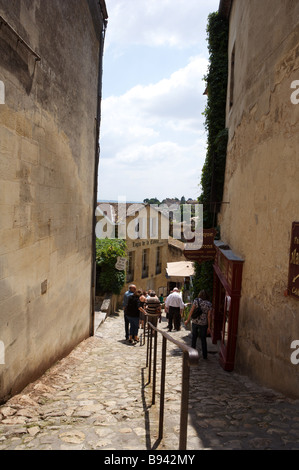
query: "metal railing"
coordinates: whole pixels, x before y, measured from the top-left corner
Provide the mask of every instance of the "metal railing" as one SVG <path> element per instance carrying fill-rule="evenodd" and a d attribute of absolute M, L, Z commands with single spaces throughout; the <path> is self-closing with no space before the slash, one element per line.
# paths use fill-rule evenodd
<path fill-rule="evenodd" d="M 198 365 L 199 358 L 198 351 L 174 339 L 168 334 L 160 330 L 149 321 L 151 318 L 149 314 L 146 322 L 147 330 L 146 366 L 148 369 L 148 384 L 151 383 L 152 370 L 153 368 L 152 387 L 152 406 L 155 402 L 157 373 L 157 340 L 158 334 L 162 334 L 162 352 L 161 373 L 160 396 L 159 431 L 159 440 L 163 439 L 164 421 L 165 388 L 166 376 L 166 364 L 167 340 L 176 345 L 183 352 L 182 369 L 182 380 L 181 401 L 179 450 L 186 450 L 187 444 L 188 411 L 189 403 L 189 388 L 190 368 Z"/>

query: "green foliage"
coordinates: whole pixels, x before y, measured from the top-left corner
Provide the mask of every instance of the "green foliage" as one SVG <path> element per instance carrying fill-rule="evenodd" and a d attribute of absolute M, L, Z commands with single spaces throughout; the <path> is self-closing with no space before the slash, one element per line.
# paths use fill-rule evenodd
<path fill-rule="evenodd" d="M 147 198 L 145 199 L 144 199 L 143 203 L 153 205 L 159 205 L 162 203 L 156 198 Z"/>
<path fill-rule="evenodd" d="M 218 13 L 210 14 L 207 28 L 208 38 L 208 48 L 210 56 L 210 62 L 207 76 L 205 78 L 207 85 L 208 100 L 206 108 L 204 112 L 205 120 L 205 126 L 208 137 L 207 153 L 205 162 L 202 173 L 201 181 L 202 193 L 198 201 L 204 205 L 204 228 L 212 228 L 215 224 L 215 210 L 219 211 L 223 195 L 223 191 L 228 133 L 225 126 L 226 112 L 227 83 L 228 71 L 228 22 L 220 17 Z M 216 206 L 212 203 L 218 203 Z"/>
<path fill-rule="evenodd" d="M 203 206 L 203 222 L 204 228 L 214 228 L 217 223 L 216 216 L 220 209 L 223 196 L 223 191 L 228 137 L 228 133 L 225 122 L 226 118 L 227 82 L 228 72 L 228 22 L 217 13 L 213 13 L 209 15 L 207 30 L 208 36 L 208 48 L 210 56 L 210 62 L 207 76 L 205 78 L 207 89 L 208 98 L 206 108 L 204 112 L 205 120 L 205 126 L 208 136 L 206 160 L 202 172 L 201 183 L 202 191 L 199 201 Z M 195 262 L 195 273 L 193 292 L 196 297 L 200 290 L 205 289 L 211 300 L 213 288 L 213 262 L 207 262 L 200 265 Z"/>
<path fill-rule="evenodd" d="M 191 305 L 187 305 L 184 310 L 183 315 L 183 319 L 185 322 L 188 318 L 191 308 L 192 308 L 192 303 Z"/>
<path fill-rule="evenodd" d="M 120 294 L 121 290 L 125 283 L 125 271 L 118 271 L 115 267 L 118 257 L 126 257 L 126 241 L 117 239 L 113 240 L 109 239 L 96 239 L 96 253 L 97 275 L 97 295 L 110 294 Z"/>
<path fill-rule="evenodd" d="M 205 290 L 207 292 L 209 300 L 211 301 L 213 296 L 213 261 L 208 261 L 201 264 L 195 263 L 195 275 L 193 280 L 192 291 L 192 295 L 193 299 L 196 298 L 201 290 Z"/>

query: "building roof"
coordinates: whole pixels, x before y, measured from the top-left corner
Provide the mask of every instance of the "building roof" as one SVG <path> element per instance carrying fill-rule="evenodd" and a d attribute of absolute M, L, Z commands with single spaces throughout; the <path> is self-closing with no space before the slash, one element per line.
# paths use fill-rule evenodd
<path fill-rule="evenodd" d="M 112 224 L 117 224 L 122 222 L 122 218 L 120 216 L 118 212 L 119 208 L 119 204 L 111 202 L 99 202 L 97 206 L 96 213 L 96 217 L 104 217 Z M 154 210 L 158 210 L 156 208 L 148 204 L 130 203 L 126 203 L 125 210 L 126 208 L 125 216 L 128 223 L 128 219 L 132 217 L 136 217 L 140 216 L 142 219 L 142 212 L 146 210 L 146 214 L 148 214 L 148 208 L 153 207 Z M 174 238 L 169 235 L 168 238 L 168 245 L 174 249 L 179 250 L 183 253 L 185 246 L 184 242 L 178 239 Z M 165 222 L 166 220 L 169 225 L 169 219 L 161 211 L 161 217 L 165 218 Z M 123 206 L 122 210 L 125 208 Z"/>
<path fill-rule="evenodd" d="M 99 0 L 99 2 L 98 2 L 100 6 L 102 12 L 103 18 L 103 19 L 107 20 L 108 18 L 108 14 L 106 6 L 105 0 Z"/>
<path fill-rule="evenodd" d="M 108 16 L 107 9 L 106 7 L 105 0 L 87 0 L 87 1 L 91 15 L 94 26 L 95 32 L 100 43 L 102 39 L 103 22 L 107 23 Z"/>
<path fill-rule="evenodd" d="M 126 218 L 134 217 L 135 218 L 144 215 L 144 211 L 152 210 L 161 215 L 165 220 L 169 221 L 169 213 L 164 211 L 160 208 L 155 207 L 155 205 L 151 205 L 146 203 L 125 203 L 111 202 L 105 201 L 107 202 L 98 202 L 97 207 L 97 216 L 104 215 L 113 223 L 120 223 L 125 215 Z M 122 211 L 119 214 L 119 208 Z"/>
<path fill-rule="evenodd" d="M 229 19 L 230 14 L 233 1 L 234 0 L 220 0 L 219 10 L 219 14 L 223 17 L 227 19 Z"/>
<path fill-rule="evenodd" d="M 174 238 L 170 236 L 168 238 L 168 245 L 178 250 L 184 251 L 185 245 L 183 241 Z"/>

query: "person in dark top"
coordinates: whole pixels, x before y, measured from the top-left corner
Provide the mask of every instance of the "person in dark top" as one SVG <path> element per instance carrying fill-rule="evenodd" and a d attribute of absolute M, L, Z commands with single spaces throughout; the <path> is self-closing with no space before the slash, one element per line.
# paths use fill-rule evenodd
<path fill-rule="evenodd" d="M 139 299 L 142 293 L 139 289 L 133 295 L 129 297 L 126 312 L 130 330 L 129 333 L 129 343 L 139 342 L 138 334 L 139 326 L 140 312 L 141 304 Z"/>
<path fill-rule="evenodd" d="M 127 341 L 129 338 L 129 324 L 126 313 L 128 302 L 129 297 L 133 295 L 136 290 L 136 286 L 133 284 L 132 283 L 129 287 L 127 292 L 125 292 L 123 300 L 124 317 L 125 327 L 125 335 Z"/>

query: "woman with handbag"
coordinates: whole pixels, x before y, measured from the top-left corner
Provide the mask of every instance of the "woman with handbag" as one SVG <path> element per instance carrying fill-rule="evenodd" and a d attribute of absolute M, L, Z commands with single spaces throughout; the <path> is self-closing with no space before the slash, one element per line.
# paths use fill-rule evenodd
<path fill-rule="evenodd" d="M 198 335 L 201 340 L 202 352 L 203 358 L 207 360 L 207 334 L 210 334 L 210 324 L 211 320 L 212 304 L 207 300 L 207 296 L 206 291 L 202 290 L 194 301 L 187 320 L 185 322 L 186 327 L 191 319 L 192 327 L 192 340 L 191 347 L 195 349 L 197 341 Z"/>

